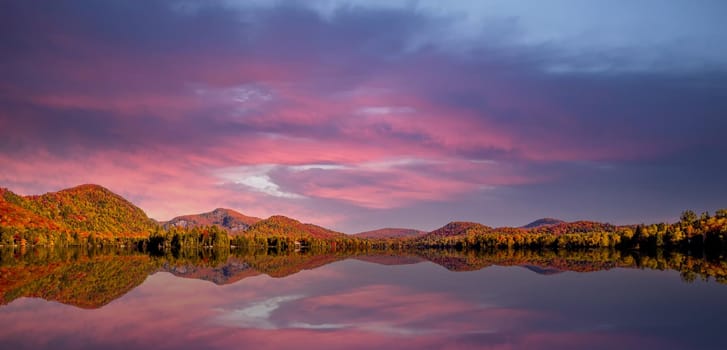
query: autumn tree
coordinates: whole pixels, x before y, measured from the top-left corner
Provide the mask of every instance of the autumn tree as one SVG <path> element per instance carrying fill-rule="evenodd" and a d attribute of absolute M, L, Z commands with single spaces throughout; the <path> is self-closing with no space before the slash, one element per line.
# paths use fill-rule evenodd
<path fill-rule="evenodd" d="M 691 225 L 695 222 L 697 221 L 697 216 L 695 212 L 691 210 L 686 210 L 681 214 L 680 218 L 680 222 L 686 225 Z"/>

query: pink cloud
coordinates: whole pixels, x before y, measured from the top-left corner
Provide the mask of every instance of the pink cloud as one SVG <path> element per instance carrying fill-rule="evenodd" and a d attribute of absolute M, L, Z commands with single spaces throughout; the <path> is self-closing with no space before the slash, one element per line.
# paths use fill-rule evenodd
<path fill-rule="evenodd" d="M 297 193 L 307 196 L 347 201 L 359 206 L 375 208 L 389 208 L 401 206 L 418 201 L 435 201 L 448 200 L 463 194 L 491 189 L 497 186 L 523 184 L 538 181 L 537 177 L 524 177 L 508 164 L 499 164 L 495 162 L 475 162 L 467 160 L 445 159 L 430 160 L 422 159 L 403 159 L 399 160 L 342 165 L 341 168 L 323 169 L 313 169 L 301 171 L 288 171 L 278 174 L 275 178 Z"/>
<path fill-rule="evenodd" d="M 0 82 L 0 125 L 2 129 L 0 185 L 28 194 L 58 189 L 86 182 L 98 183 L 127 196 L 157 219 L 229 205 L 253 215 L 283 214 L 325 224 L 346 221 L 344 212 L 319 213 L 316 200 L 332 201 L 369 209 L 407 208 L 425 202 L 454 201 L 483 189 L 548 182 L 563 176 L 563 170 L 543 167 L 564 162 L 601 162 L 643 159 L 678 149 L 680 145 L 618 133 L 615 138 L 552 94 L 553 82 L 533 78 L 531 69 L 488 60 L 466 59 L 430 51 L 406 53 L 396 60 L 374 54 L 362 56 L 348 40 L 342 40 L 318 17 L 293 18 L 301 33 L 326 34 L 296 54 L 282 49 L 300 44 L 280 34 L 281 27 L 262 22 L 262 31 L 243 32 L 238 17 L 219 14 L 220 18 L 179 17 L 168 9 L 153 8 L 176 20 L 162 23 L 169 33 L 182 33 L 192 46 L 180 44 L 178 35 L 129 39 L 124 34 L 134 37 L 134 28 L 125 28 L 130 33 L 97 33 L 82 28 L 98 24 L 70 10 L 65 27 L 47 14 L 26 17 L 30 36 L 44 46 L 8 57 L 7 70 L 20 78 Z M 292 194 L 286 201 L 217 176 L 224 169 L 269 165 L 278 167 L 266 177 L 283 193 Z M 291 165 L 333 164 L 334 169 L 289 171 Z M 432 164 L 370 167 L 409 158 Z M 337 59 L 329 64 L 320 63 L 330 49 Z M 380 33 L 384 38 L 403 33 Z M 368 43 L 365 36 L 353 42 Z M 270 17 L 271 24 L 283 19 Z"/>

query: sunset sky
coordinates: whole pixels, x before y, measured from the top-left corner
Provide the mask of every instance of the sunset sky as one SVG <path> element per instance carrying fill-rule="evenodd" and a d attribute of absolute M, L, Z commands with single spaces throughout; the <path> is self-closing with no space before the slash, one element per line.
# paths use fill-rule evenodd
<path fill-rule="evenodd" d="M 675 220 L 683 209 L 712 210 L 727 206 L 727 1 L 583 1 L 93 1 L 0 1 L 0 185 L 21 194 L 38 194 L 86 183 L 96 183 L 124 196 L 158 220 L 225 207 L 259 217 L 281 214 L 349 233 L 389 226 L 431 230 L 454 220 L 478 221 L 493 226 L 519 226 L 541 217 L 600 220 L 618 224 Z"/>

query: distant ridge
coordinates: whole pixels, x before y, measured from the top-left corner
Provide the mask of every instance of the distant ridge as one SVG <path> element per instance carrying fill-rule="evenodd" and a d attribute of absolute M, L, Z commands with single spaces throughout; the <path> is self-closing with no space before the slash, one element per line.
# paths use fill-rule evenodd
<path fill-rule="evenodd" d="M 565 221 L 557 219 L 551 218 L 542 218 L 537 220 L 536 220 L 526 225 L 522 226 L 522 228 L 530 229 L 533 228 L 545 227 L 552 226 L 565 223 Z"/>
<path fill-rule="evenodd" d="M 416 230 L 417 229 L 397 228 L 384 228 L 380 229 L 357 233 L 352 235 L 353 236 L 361 238 L 396 238 L 415 237 L 423 235 L 427 233 L 426 231 Z"/>
<path fill-rule="evenodd" d="M 213 211 L 199 214 L 194 214 L 179 216 L 165 222 L 160 222 L 164 228 L 177 227 L 191 228 L 201 226 L 210 226 L 214 225 L 222 228 L 233 234 L 239 233 L 246 230 L 252 225 L 262 220 L 256 217 L 247 216 L 231 209 L 222 208 L 218 208 Z"/>

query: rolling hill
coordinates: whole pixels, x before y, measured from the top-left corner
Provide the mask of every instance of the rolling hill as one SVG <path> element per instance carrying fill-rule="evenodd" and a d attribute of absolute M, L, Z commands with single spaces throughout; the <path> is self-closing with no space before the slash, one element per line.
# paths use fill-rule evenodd
<path fill-rule="evenodd" d="M 530 229 L 535 228 L 552 226 L 564 223 L 566 222 L 558 219 L 550 218 L 541 218 L 521 227 L 521 228 Z"/>
<path fill-rule="evenodd" d="M 264 220 L 259 221 L 251 226 L 245 231 L 244 235 L 259 235 L 301 237 L 309 237 L 322 239 L 329 238 L 346 238 L 345 234 L 326 229 L 322 227 L 311 224 L 305 224 L 293 219 L 284 216 L 276 215 Z"/>
<path fill-rule="evenodd" d="M 479 223 L 471 222 L 451 222 L 436 230 L 432 231 L 424 236 L 431 237 L 440 237 L 453 236 L 464 235 L 470 233 L 483 233 L 491 231 L 493 229 L 490 227 Z"/>
<path fill-rule="evenodd" d="M 122 197 L 101 186 L 88 184 L 54 192 L 50 192 L 42 195 L 20 196 L 8 190 L 0 190 L 0 227 L 13 232 L 24 232 L 31 230 L 61 231 L 84 234 L 93 233 L 103 233 L 118 237 L 144 237 L 157 228 L 157 224 L 146 215 L 141 209 Z"/>

